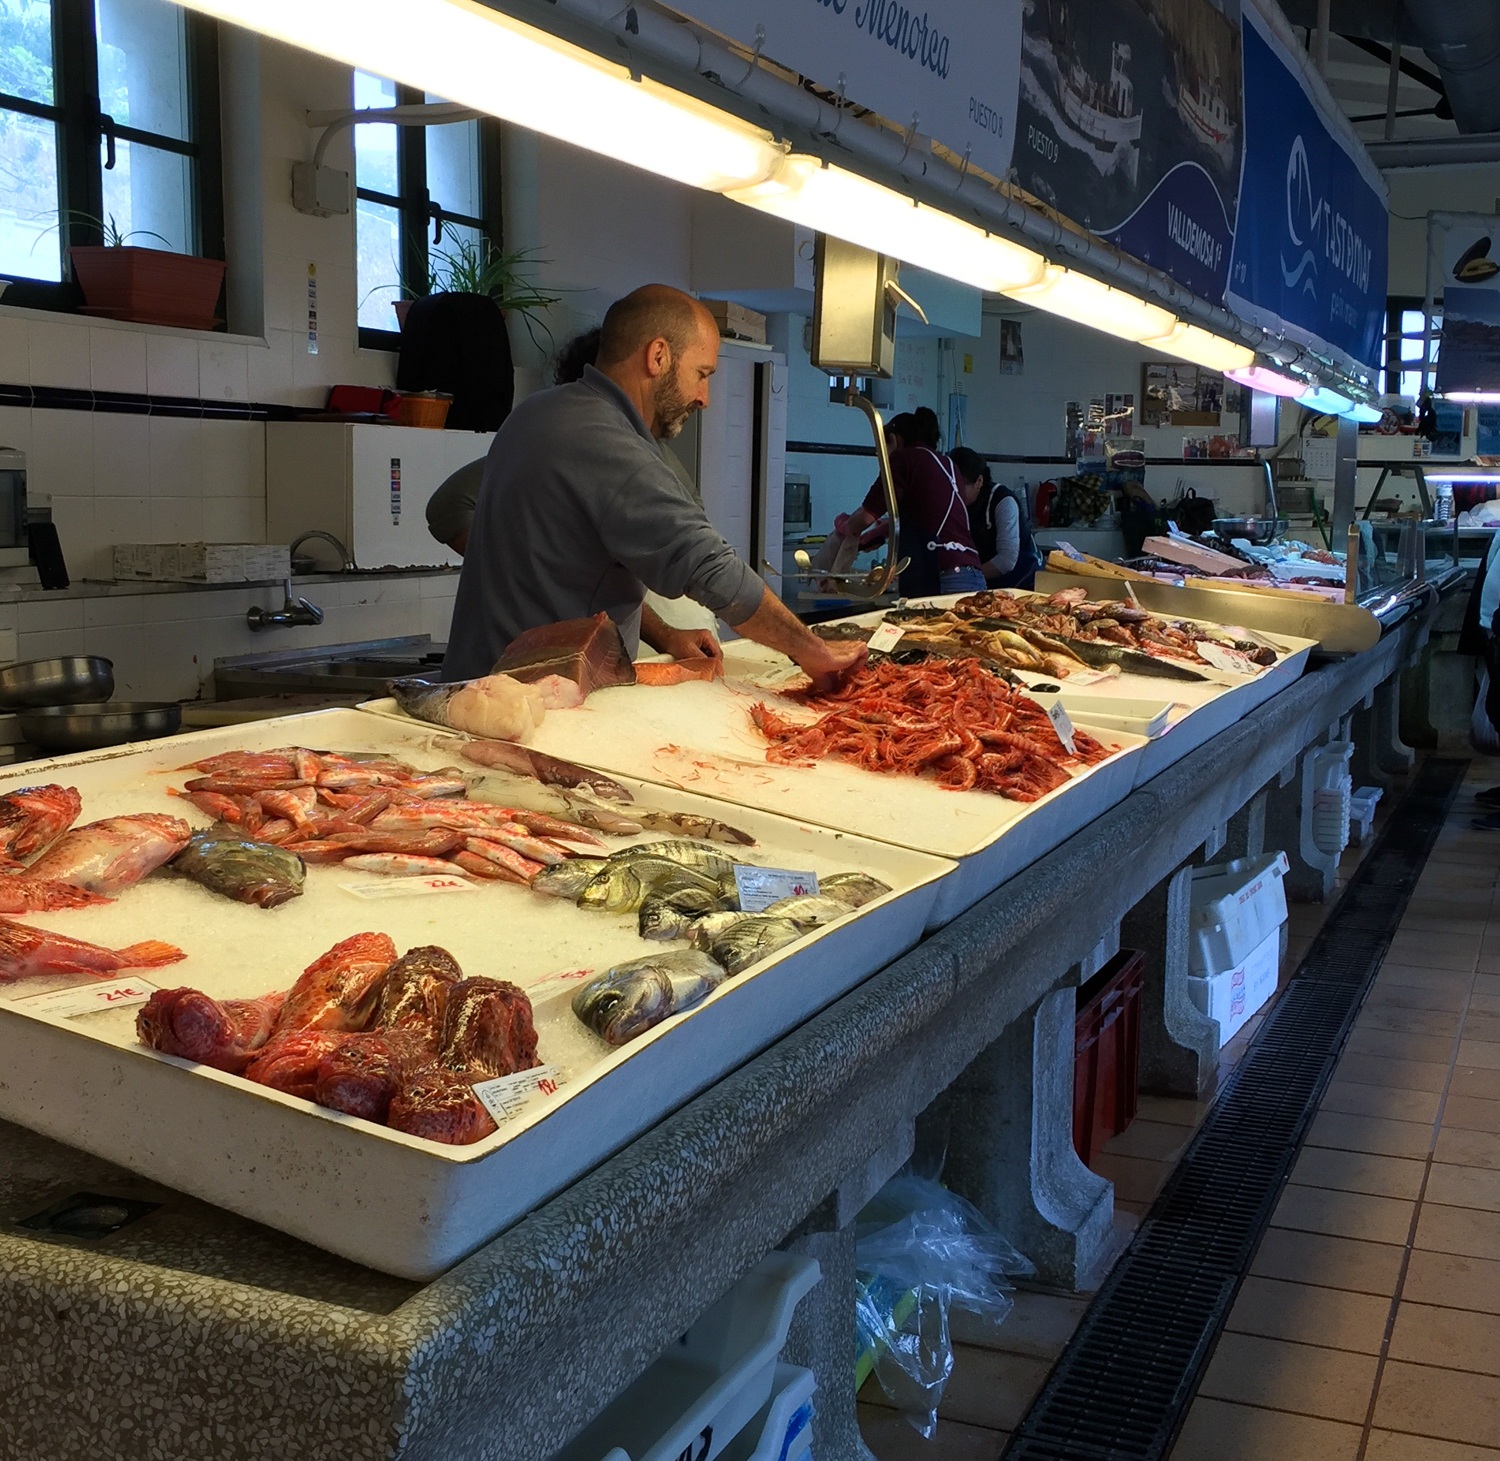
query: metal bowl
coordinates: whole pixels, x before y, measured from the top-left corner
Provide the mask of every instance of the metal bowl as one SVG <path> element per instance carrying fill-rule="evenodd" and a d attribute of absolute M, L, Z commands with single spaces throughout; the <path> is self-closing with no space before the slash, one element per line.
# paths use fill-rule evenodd
<path fill-rule="evenodd" d="M 171 735 L 180 730 L 182 713 L 179 703 L 139 702 L 113 702 L 101 705 L 41 707 L 17 712 L 17 723 L 26 742 L 40 750 L 57 753 L 83 751 Z"/>
<path fill-rule="evenodd" d="M 1286 533 L 1290 525 L 1288 519 L 1251 516 L 1216 518 L 1212 525 L 1214 531 L 1225 543 L 1236 537 L 1246 540 L 1255 546 L 1262 546 L 1272 543 Z"/>
<path fill-rule="evenodd" d="M 0 710 L 17 710 L 36 707 L 106 702 L 114 692 L 113 664 L 109 659 L 96 656 L 68 656 L 20 663 L 0 669 Z"/>

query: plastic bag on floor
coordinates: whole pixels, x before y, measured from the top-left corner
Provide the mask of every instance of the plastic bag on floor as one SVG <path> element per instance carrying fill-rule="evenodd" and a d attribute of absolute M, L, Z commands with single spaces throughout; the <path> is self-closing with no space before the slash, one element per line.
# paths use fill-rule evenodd
<path fill-rule="evenodd" d="M 1013 1308 L 1007 1277 L 1032 1273 L 1034 1268 L 971 1203 L 929 1179 L 905 1173 L 891 1180 L 862 1211 L 856 1223 L 857 1314 L 858 1353 L 875 1346 L 874 1374 L 885 1394 L 919 1433 L 929 1439 L 936 1429 L 938 1405 L 954 1363 L 949 1320 L 951 1308 L 960 1307 L 997 1326 Z"/>

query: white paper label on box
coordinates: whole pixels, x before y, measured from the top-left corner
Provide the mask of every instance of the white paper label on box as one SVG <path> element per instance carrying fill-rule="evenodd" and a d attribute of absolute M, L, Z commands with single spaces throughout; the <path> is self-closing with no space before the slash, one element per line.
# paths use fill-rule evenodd
<path fill-rule="evenodd" d="M 143 980 L 122 979 L 59 990 L 14 1001 L 15 1007 L 28 1013 L 69 1019 L 110 1009 L 126 1008 L 145 1003 L 158 986 Z"/>
<path fill-rule="evenodd" d="M 1064 746 L 1071 755 L 1077 753 L 1072 722 L 1060 699 L 1055 699 L 1047 708 L 1047 715 Z"/>
<path fill-rule="evenodd" d="M 868 641 L 869 651 L 889 653 L 902 638 L 904 631 L 900 626 L 888 622 L 884 622 L 874 630 Z"/>
<path fill-rule="evenodd" d="M 538 1095 L 549 1095 L 556 1092 L 560 1083 L 559 1067 L 549 1065 L 542 1065 L 520 1073 L 474 1084 L 473 1091 L 498 1124 L 513 1119 Z"/>
<path fill-rule="evenodd" d="M 347 892 L 364 900 L 374 900 L 477 891 L 477 885 L 457 875 L 426 875 L 410 877 L 390 877 L 375 881 L 339 885 Z"/>
<path fill-rule="evenodd" d="M 741 911 L 758 912 L 785 898 L 819 894 L 818 874 L 810 871 L 797 871 L 740 865 L 734 869 Z"/>

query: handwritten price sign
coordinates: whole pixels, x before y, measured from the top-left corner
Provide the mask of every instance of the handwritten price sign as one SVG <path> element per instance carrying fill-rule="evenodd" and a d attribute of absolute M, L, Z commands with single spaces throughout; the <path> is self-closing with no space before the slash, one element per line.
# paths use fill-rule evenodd
<path fill-rule="evenodd" d="M 474 1084 L 473 1091 L 498 1124 L 513 1120 L 535 1097 L 554 1095 L 560 1087 L 560 1073 L 556 1066 L 544 1065 L 523 1072 Z"/>
<path fill-rule="evenodd" d="M 56 991 L 15 1001 L 15 1007 L 27 1013 L 70 1019 L 111 1009 L 132 1007 L 146 1002 L 158 986 L 143 980 L 126 979 L 105 984 L 94 984 Z"/>
<path fill-rule="evenodd" d="M 758 912 L 785 898 L 812 895 L 819 893 L 818 875 L 810 871 L 797 871 L 738 865 L 734 869 L 741 910 L 748 912 Z"/>
<path fill-rule="evenodd" d="M 363 900 L 375 900 L 469 892 L 478 891 L 475 884 L 461 877 L 442 875 L 426 875 L 411 877 L 388 877 L 377 881 L 342 884 L 343 890 Z"/>

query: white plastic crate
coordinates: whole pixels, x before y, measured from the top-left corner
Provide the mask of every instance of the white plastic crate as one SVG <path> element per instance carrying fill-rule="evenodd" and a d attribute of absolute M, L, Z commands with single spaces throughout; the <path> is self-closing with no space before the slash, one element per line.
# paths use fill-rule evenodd
<path fill-rule="evenodd" d="M 721 1453 L 720 1461 L 808 1461 L 812 1443 L 813 1398 L 816 1382 L 812 1371 L 779 1363 L 775 1369 L 771 1398 L 763 1409 Z"/>
<path fill-rule="evenodd" d="M 795 1306 L 821 1279 L 817 1261 L 775 1251 L 748 1273 L 554 1458 L 558 1461 L 713 1461 L 752 1423 L 767 1404 L 778 1369 L 777 1356 L 785 1343 Z"/>
<path fill-rule="evenodd" d="M 1238 966 L 1207 978 L 1190 977 L 1188 981 L 1190 996 L 1200 1011 L 1219 1022 L 1219 1041 L 1221 1046 L 1228 1042 L 1274 993 L 1278 984 L 1280 960 L 1280 930 L 1278 925 Z"/>
<path fill-rule="evenodd" d="M 1362 845 L 1370 836 L 1377 805 L 1383 794 L 1381 788 L 1367 786 L 1359 788 L 1352 793 L 1350 801 L 1350 838 L 1355 846 Z"/>
<path fill-rule="evenodd" d="M 1189 950 L 1190 974 L 1204 979 L 1236 967 L 1287 919 L 1283 877 L 1290 867 L 1285 853 L 1280 851 L 1257 858 L 1234 860 L 1196 870 L 1192 875 Z"/>

